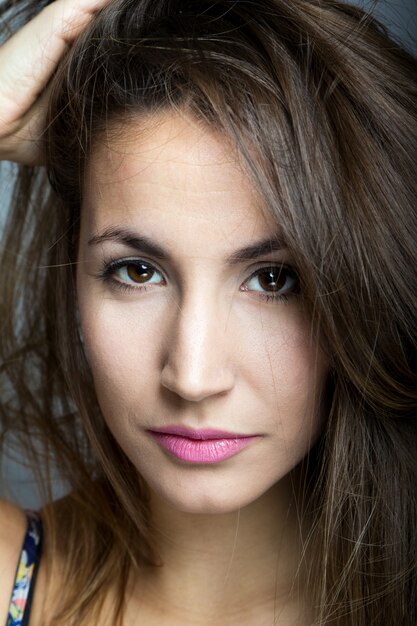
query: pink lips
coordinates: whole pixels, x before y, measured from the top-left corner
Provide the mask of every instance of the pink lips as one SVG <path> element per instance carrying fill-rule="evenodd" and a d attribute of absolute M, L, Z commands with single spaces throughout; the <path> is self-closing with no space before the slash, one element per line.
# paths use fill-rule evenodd
<path fill-rule="evenodd" d="M 192 430 L 181 426 L 165 427 L 148 431 L 160 445 L 178 459 L 192 463 L 212 464 L 225 460 L 236 454 L 260 436 L 252 436 L 240 435 L 212 429 L 196 430 Z"/>

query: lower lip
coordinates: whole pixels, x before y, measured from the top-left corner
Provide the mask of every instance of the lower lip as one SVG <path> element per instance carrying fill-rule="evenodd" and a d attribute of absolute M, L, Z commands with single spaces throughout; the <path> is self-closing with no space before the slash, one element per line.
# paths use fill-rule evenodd
<path fill-rule="evenodd" d="M 239 438 L 202 440 L 189 438 L 171 434 L 157 433 L 152 431 L 148 431 L 160 445 L 178 459 L 191 463 L 212 464 L 225 460 L 233 456 L 251 444 L 255 440 L 260 438 L 258 436 L 254 436 Z"/>

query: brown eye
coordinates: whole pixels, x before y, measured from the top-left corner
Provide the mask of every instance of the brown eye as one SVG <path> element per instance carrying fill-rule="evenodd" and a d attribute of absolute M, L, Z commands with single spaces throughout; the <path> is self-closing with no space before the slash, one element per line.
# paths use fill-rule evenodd
<path fill-rule="evenodd" d="M 287 278 L 284 272 L 275 269 L 271 269 L 266 271 L 261 272 L 258 276 L 258 280 L 259 284 L 264 290 L 271 291 L 277 291 L 283 288 L 286 282 Z"/>
<path fill-rule="evenodd" d="M 109 273 L 113 278 L 114 280 L 127 286 L 133 287 L 134 285 L 163 284 L 164 282 L 160 272 L 153 266 L 146 262 L 138 260 L 132 261 L 127 260 L 125 261 L 121 261 L 109 268 Z"/>
<path fill-rule="evenodd" d="M 148 266 L 144 264 L 140 263 L 141 264 L 132 264 L 126 265 L 126 272 L 129 278 L 135 282 L 140 283 L 145 283 L 149 281 L 152 277 L 154 275 L 154 271 Z"/>
<path fill-rule="evenodd" d="M 254 274 L 247 283 L 246 291 L 247 290 L 263 293 L 280 293 L 284 294 L 290 292 L 298 292 L 299 288 L 299 280 L 295 271 L 290 268 L 283 266 L 275 266 L 263 268 Z"/>

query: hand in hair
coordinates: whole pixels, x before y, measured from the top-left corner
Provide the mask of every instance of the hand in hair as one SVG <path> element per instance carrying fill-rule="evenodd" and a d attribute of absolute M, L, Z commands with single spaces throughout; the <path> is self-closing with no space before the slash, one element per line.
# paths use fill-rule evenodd
<path fill-rule="evenodd" d="M 89 23 L 94 13 L 107 4 L 110 0 L 57 0 L 40 11 L 38 15 L 15 34 L 0 48 L 0 159 L 14 161 L 28 165 L 41 164 L 43 160 L 40 138 L 43 130 L 48 97 L 48 83 L 68 47 Z"/>

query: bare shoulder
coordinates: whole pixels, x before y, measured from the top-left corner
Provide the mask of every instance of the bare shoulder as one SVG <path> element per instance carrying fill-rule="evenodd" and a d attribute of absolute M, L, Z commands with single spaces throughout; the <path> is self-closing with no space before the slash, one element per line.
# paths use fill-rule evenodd
<path fill-rule="evenodd" d="M 0 500 L 0 578 L 1 582 L 0 589 L 0 626 L 6 624 L 10 600 L 15 578 L 16 570 L 26 530 L 27 523 L 25 513 L 16 505 L 4 500 Z"/>
<path fill-rule="evenodd" d="M 36 582 L 30 616 L 30 623 L 34 626 L 46 626 L 45 606 L 46 601 L 53 603 L 62 591 L 60 584 L 61 579 L 60 574 L 61 566 L 60 555 L 55 553 L 50 541 L 48 520 L 52 518 L 61 519 L 63 515 L 67 515 L 71 507 L 71 501 L 67 496 L 60 500 L 49 503 L 39 510 L 43 524 L 42 537 L 42 552 L 37 574 Z M 16 576 L 16 572 L 27 528 L 27 518 L 25 512 L 14 504 L 0 499 L 0 626 L 4 626 L 7 622 L 9 607 Z M 51 580 L 51 565 L 53 565 L 53 580 Z"/>

